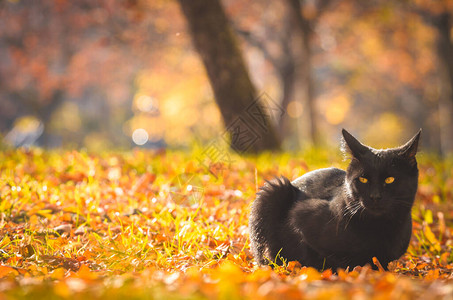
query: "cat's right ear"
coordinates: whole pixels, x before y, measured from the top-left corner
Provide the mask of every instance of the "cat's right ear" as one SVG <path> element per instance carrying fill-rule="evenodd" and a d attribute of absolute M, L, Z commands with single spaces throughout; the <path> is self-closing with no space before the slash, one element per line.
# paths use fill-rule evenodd
<path fill-rule="evenodd" d="M 415 157 L 417 153 L 419 141 L 422 130 L 420 128 L 419 132 L 404 145 L 400 147 L 400 154 L 410 161 L 412 165 L 416 164 L 416 160 Z"/>
<path fill-rule="evenodd" d="M 342 129 L 343 140 L 342 143 L 341 147 L 343 152 L 351 154 L 354 158 L 360 159 L 369 149 L 361 143 L 354 137 L 348 132 L 344 129 Z"/>

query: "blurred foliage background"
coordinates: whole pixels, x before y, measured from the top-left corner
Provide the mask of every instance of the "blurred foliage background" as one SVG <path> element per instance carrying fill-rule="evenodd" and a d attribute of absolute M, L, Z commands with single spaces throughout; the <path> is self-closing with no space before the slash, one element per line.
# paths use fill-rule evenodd
<path fill-rule="evenodd" d="M 204 144 L 219 137 L 225 130 L 205 69 L 191 42 L 191 34 L 177 1 L 169 0 L 0 0 L 0 133 L 4 144 L 19 146 L 36 145 L 49 148 L 126 149 L 137 146 L 150 148 L 187 147 L 194 143 Z M 409 139 L 419 128 L 423 128 L 423 149 L 447 155 L 453 150 L 453 0 L 406 0 L 402 1 L 316 0 L 255 1 L 221 0 L 248 68 L 249 73 L 258 95 L 265 95 L 285 111 L 283 117 L 272 121 L 282 141 L 283 149 L 296 150 L 312 145 L 338 145 L 341 127 L 345 128 L 375 147 L 395 146 Z"/>

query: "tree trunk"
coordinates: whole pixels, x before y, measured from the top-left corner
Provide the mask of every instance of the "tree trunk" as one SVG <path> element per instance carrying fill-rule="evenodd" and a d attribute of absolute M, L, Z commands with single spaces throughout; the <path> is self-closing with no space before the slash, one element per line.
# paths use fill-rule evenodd
<path fill-rule="evenodd" d="M 43 125 L 43 132 L 41 136 L 38 141 L 44 148 L 50 148 L 51 146 L 50 132 L 49 127 L 51 119 L 54 113 L 60 106 L 64 100 L 64 92 L 58 89 L 54 91 L 48 103 L 41 107 L 37 108 L 36 114 L 41 121 Z"/>
<path fill-rule="evenodd" d="M 288 106 L 288 105 L 293 98 L 294 94 L 294 88 L 296 81 L 295 73 L 294 60 L 291 60 L 291 62 L 286 64 L 280 70 L 279 74 L 281 82 L 282 90 L 282 94 L 281 105 L 286 111 Z M 279 134 L 282 138 L 288 131 L 288 126 L 289 118 L 288 114 L 283 114 L 278 123 L 278 128 Z"/>
<path fill-rule="evenodd" d="M 305 62 L 303 68 L 303 79 L 305 86 L 305 93 L 310 120 L 310 134 L 311 140 L 314 145 L 319 145 L 318 131 L 317 124 L 317 114 L 316 103 L 314 97 L 314 85 L 312 73 L 312 52 L 310 43 L 311 35 L 311 28 L 308 26 L 303 29 L 303 44 L 305 56 Z"/>
<path fill-rule="evenodd" d="M 247 31 L 235 27 L 236 32 L 241 35 L 250 46 L 254 47 L 262 53 L 264 57 L 274 68 L 278 77 L 282 91 L 280 106 L 283 111 L 287 111 L 288 104 L 293 100 L 296 81 L 295 70 L 296 62 L 292 52 L 291 46 L 292 40 L 290 34 L 293 28 L 292 23 L 288 20 L 284 20 L 287 22 L 285 35 L 279 38 L 281 53 L 280 55 L 273 55 L 269 45 L 273 45 L 273 41 L 265 42 L 257 38 Z M 276 121 L 276 125 L 277 131 L 281 140 L 285 139 L 289 131 L 288 127 L 290 119 L 288 113 L 282 113 Z"/>
<path fill-rule="evenodd" d="M 296 26 L 301 30 L 302 36 L 302 53 L 303 57 L 302 74 L 302 82 L 304 94 L 309 116 L 310 132 L 310 139 L 314 145 L 318 145 L 319 141 L 318 136 L 317 119 L 314 95 L 314 84 L 312 76 L 312 54 L 310 41 L 312 36 L 312 31 L 310 22 L 311 21 L 303 17 L 301 5 L 299 0 L 288 0 L 289 5 L 293 14 Z"/>
<path fill-rule="evenodd" d="M 248 74 L 247 69 L 227 18 L 219 0 L 178 0 L 188 23 L 194 45 L 200 55 L 206 70 L 227 131 L 230 136 L 230 147 L 239 152 L 257 152 L 265 150 L 275 150 L 280 148 L 280 142 L 270 118 L 271 111 L 256 99 L 257 94 Z"/>
<path fill-rule="evenodd" d="M 437 32 L 436 46 L 439 68 L 441 72 L 441 93 L 439 101 L 440 126 L 441 144 L 441 150 L 443 154 L 450 152 L 453 148 L 453 128 L 453 76 L 453 43 L 450 34 L 453 22 L 452 15 L 446 12 L 434 17 L 432 23 Z"/>
<path fill-rule="evenodd" d="M 437 42 L 437 48 L 438 56 L 440 61 L 440 65 L 445 69 L 444 73 L 445 77 L 445 82 L 448 87 L 450 93 L 449 98 L 453 104 L 453 42 L 451 38 L 451 32 L 453 24 L 453 18 L 451 14 L 446 12 L 440 15 L 435 22 L 435 26 L 438 33 Z"/>

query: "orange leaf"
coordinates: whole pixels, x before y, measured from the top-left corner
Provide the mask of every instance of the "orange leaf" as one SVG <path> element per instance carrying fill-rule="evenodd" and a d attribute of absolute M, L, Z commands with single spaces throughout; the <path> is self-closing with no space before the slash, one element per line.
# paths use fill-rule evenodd
<path fill-rule="evenodd" d="M 186 166 L 185 169 L 185 173 L 195 173 L 197 171 L 197 167 L 195 165 L 194 161 L 189 161 Z"/>
<path fill-rule="evenodd" d="M 143 189 L 145 189 L 151 185 L 154 181 L 156 179 L 156 175 L 151 173 L 145 173 L 139 178 L 132 188 L 132 192 L 134 193 Z"/>
<path fill-rule="evenodd" d="M 272 272 L 272 268 L 269 266 L 264 266 L 266 267 L 262 267 L 249 275 L 248 278 L 249 281 L 254 282 L 261 282 L 269 280 L 271 277 Z"/>
<path fill-rule="evenodd" d="M 411 270 L 417 267 L 417 264 L 415 262 L 411 261 L 410 261 L 406 263 L 406 267 Z"/>
<path fill-rule="evenodd" d="M 381 264 L 377 258 L 378 257 L 373 257 L 372 259 L 374 264 L 377 266 L 380 272 L 385 272 L 385 271 Z"/>
<path fill-rule="evenodd" d="M 301 262 L 295 261 L 291 261 L 288 263 L 287 270 L 293 273 L 298 273 L 302 267 L 303 266 L 299 263 Z"/>
<path fill-rule="evenodd" d="M 309 282 L 322 279 L 321 277 L 321 273 L 320 273 L 315 269 L 311 267 L 305 267 L 300 270 L 301 275 L 298 277 L 301 279 L 305 281 Z"/>
<path fill-rule="evenodd" d="M 321 274 L 321 277 L 324 279 L 330 279 L 332 275 L 332 270 L 330 269 L 326 269 L 328 270 L 324 270 Z"/>
<path fill-rule="evenodd" d="M 343 269 L 338 269 L 337 271 L 338 277 L 342 280 L 346 280 L 348 276 L 348 273 Z"/>
<path fill-rule="evenodd" d="M 72 293 L 65 281 L 60 281 L 54 285 L 54 290 L 55 294 L 61 297 L 66 298 L 70 297 Z"/>
<path fill-rule="evenodd" d="M 439 269 L 432 269 L 434 270 L 429 270 L 428 274 L 425 276 L 425 280 L 434 280 L 438 279 L 440 274 Z"/>
<path fill-rule="evenodd" d="M 438 218 L 439 230 L 440 235 L 443 236 L 445 232 L 446 228 L 445 220 L 444 215 L 442 212 L 438 212 L 437 214 Z"/>
<path fill-rule="evenodd" d="M 450 253 L 448 252 L 444 252 L 446 253 L 443 253 L 440 257 L 439 261 L 440 265 L 445 267 L 446 266 L 448 265 L 448 259 L 450 255 Z"/>
<path fill-rule="evenodd" d="M 0 265 L 0 278 L 4 278 L 10 274 L 16 275 L 15 276 L 19 274 L 14 268 L 8 266 Z"/>
<path fill-rule="evenodd" d="M 60 267 L 60 268 L 55 269 L 50 275 L 52 279 L 59 280 L 63 279 L 65 277 L 66 271 L 65 269 Z"/>
<path fill-rule="evenodd" d="M 98 274 L 90 270 L 90 269 L 87 265 L 83 264 L 80 268 L 76 274 L 76 276 L 82 279 L 87 280 L 94 280 L 98 278 Z"/>
<path fill-rule="evenodd" d="M 418 265 L 417 265 L 416 269 L 420 270 L 425 268 L 429 265 L 426 263 L 422 263 Z"/>

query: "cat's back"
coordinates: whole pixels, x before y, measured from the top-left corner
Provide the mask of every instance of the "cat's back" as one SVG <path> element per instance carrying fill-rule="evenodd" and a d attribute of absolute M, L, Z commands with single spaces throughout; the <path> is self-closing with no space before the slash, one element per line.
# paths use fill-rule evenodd
<path fill-rule="evenodd" d="M 299 189 L 301 191 L 309 198 L 315 198 L 328 200 L 330 201 L 339 191 L 343 186 L 345 180 L 346 172 L 340 169 L 331 167 L 333 168 L 328 168 L 320 169 L 309 172 L 298 178 L 292 181 L 292 185 Z"/>

